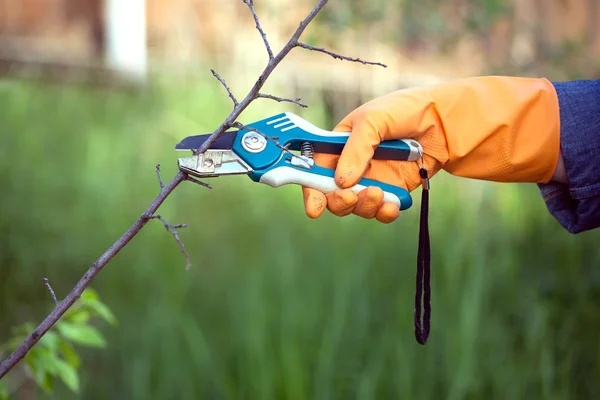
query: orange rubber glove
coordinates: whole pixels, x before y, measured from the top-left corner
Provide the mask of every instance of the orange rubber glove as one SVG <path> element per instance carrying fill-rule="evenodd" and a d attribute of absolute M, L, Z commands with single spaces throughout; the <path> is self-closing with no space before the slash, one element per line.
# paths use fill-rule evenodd
<path fill-rule="evenodd" d="M 392 203 L 382 203 L 383 193 L 378 187 L 368 187 L 357 195 L 348 189 L 364 177 L 403 187 L 410 192 L 421 185 L 418 164 L 414 162 L 372 160 L 374 149 L 384 140 L 412 138 L 420 142 L 424 150 L 424 160 L 430 179 L 441 169 L 454 175 L 469 178 L 501 182 L 517 182 L 546 183 L 551 179 L 559 159 L 560 147 L 560 122 L 558 99 L 553 85 L 546 79 L 487 76 L 457 80 L 418 88 L 399 90 L 370 101 L 353 111 L 336 126 L 335 131 L 352 132 L 340 156 L 316 153 L 314 157 L 315 164 L 336 170 L 335 180 L 340 190 L 325 194 L 303 186 L 305 212 L 311 218 L 317 218 L 327 209 L 338 217 L 353 213 L 364 218 L 375 218 L 384 224 L 398 219 L 400 209 Z"/>

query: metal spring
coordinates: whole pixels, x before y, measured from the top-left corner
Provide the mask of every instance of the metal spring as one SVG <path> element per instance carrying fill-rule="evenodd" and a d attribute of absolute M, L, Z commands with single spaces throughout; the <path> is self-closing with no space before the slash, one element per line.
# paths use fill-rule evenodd
<path fill-rule="evenodd" d="M 301 155 L 308 158 L 313 158 L 313 152 L 314 152 L 312 144 L 308 142 L 303 142 L 305 143 L 302 143 L 300 150 Z"/>

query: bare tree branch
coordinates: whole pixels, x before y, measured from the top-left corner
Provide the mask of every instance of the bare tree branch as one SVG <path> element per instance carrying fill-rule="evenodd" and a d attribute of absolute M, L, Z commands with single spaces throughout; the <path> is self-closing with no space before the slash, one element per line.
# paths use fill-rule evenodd
<path fill-rule="evenodd" d="M 253 16 L 256 26 L 257 29 L 261 35 L 262 38 L 269 56 L 269 60 L 273 59 L 274 56 L 269 43 L 267 39 L 266 35 L 259 21 L 259 19 L 255 11 L 254 7 L 253 0 L 243 0 L 243 1 L 249 8 Z"/>
<path fill-rule="evenodd" d="M 227 129 L 231 127 L 241 113 L 251 102 L 257 98 L 261 88 L 273 71 L 285 57 L 297 44 L 299 38 L 309 24 L 314 18 L 320 10 L 324 7 L 328 0 L 319 0 L 318 4 L 314 8 L 305 19 L 301 21 L 298 27 L 288 42 L 274 58 L 270 59 L 267 65 L 247 95 L 224 121 L 198 149 L 196 149 L 196 153 L 202 153 L 211 146 L 218 137 Z"/>
<path fill-rule="evenodd" d="M 190 177 L 180 170 L 166 186 L 162 181 L 159 164 L 157 166 L 157 176 L 161 185 L 161 191 L 147 208 L 121 237 L 94 262 L 63 301 L 57 304 L 56 308 L 45 318 L 9 357 L 0 364 L 0 379 L 13 368 L 76 301 L 97 275 L 141 230 L 151 218 L 160 218 L 155 213 L 172 192 L 178 187 L 180 183 L 187 180 L 206 187 L 211 186 Z M 247 95 L 242 101 L 238 102 L 230 89 L 225 82 L 215 71 L 210 69 L 214 76 L 223 84 L 234 104 L 234 108 L 230 114 L 202 145 L 193 152 L 200 154 L 210 147 L 218 137 L 230 127 L 235 125 L 244 129 L 250 129 L 235 121 L 241 113 L 255 98 L 262 97 L 287 101 L 270 95 L 261 95 L 260 90 L 273 71 L 291 50 L 296 47 L 301 47 L 311 50 L 320 51 L 341 59 L 371 64 L 385 65 L 342 56 L 297 42 L 306 28 L 329 0 L 320 0 L 312 10 L 300 24 L 288 42 L 278 54 L 272 57 L 266 36 L 261 28 L 254 10 L 252 0 L 244 0 L 251 10 L 270 57 L 267 65 Z M 189 258 L 176 231 L 180 225 L 173 226 L 162 221 L 173 234 L 189 264 Z M 277 138 L 268 138 L 277 144 Z M 279 144 L 284 151 L 289 150 Z"/>
<path fill-rule="evenodd" d="M 295 100 L 284 98 L 279 97 L 268 94 L 264 94 L 260 93 L 257 96 L 257 98 L 264 98 L 273 100 L 279 102 L 288 102 L 296 104 L 300 106 L 300 107 L 307 108 L 308 106 L 300 102 L 300 98 L 295 99 Z"/>
<path fill-rule="evenodd" d="M 161 190 L 162 189 L 164 188 L 164 183 L 162 179 L 160 167 L 160 164 L 157 164 L 156 166 L 156 170 L 157 176 Z"/>
<path fill-rule="evenodd" d="M 243 110 L 253 101 L 259 97 L 260 90 L 273 71 L 292 49 L 298 46 L 313 49 L 306 45 L 299 46 L 299 39 L 306 28 L 320 11 L 327 4 L 328 0 L 320 0 L 317 4 L 300 24 L 288 42 L 274 58 L 270 59 L 267 65 L 247 95 L 233 110 L 230 114 L 223 122 L 199 148 L 193 152 L 200 154 L 207 150 L 224 131 L 233 125 Z M 330 55 L 334 54 L 338 58 L 354 61 L 356 59 L 331 53 Z M 370 63 L 385 66 L 384 64 L 376 63 Z M 368 63 L 361 60 L 358 62 Z M 315 52 L 320 50 L 315 48 Z"/>
<path fill-rule="evenodd" d="M 162 222 L 164 226 L 167 231 L 172 233 L 174 237 L 180 248 L 180 251 L 184 256 L 186 260 L 186 271 L 191 267 L 191 263 L 189 255 L 185 249 L 184 245 L 179 236 L 177 229 L 180 228 L 184 228 L 188 226 L 186 224 L 182 224 L 174 225 L 169 223 L 160 215 L 155 214 L 147 216 L 148 219 L 158 219 Z"/>
<path fill-rule="evenodd" d="M 320 52 L 327 54 L 336 59 L 344 60 L 349 61 L 356 62 L 364 64 L 377 65 L 387 68 L 387 65 L 377 62 L 365 61 L 359 58 L 344 56 L 327 50 L 323 48 L 317 48 L 306 44 L 299 42 L 295 45 L 308 50 Z"/>
<path fill-rule="evenodd" d="M 48 289 L 51 295 L 56 307 L 58 307 L 59 303 L 57 299 L 56 295 L 47 278 L 44 278 L 45 285 Z"/>
<path fill-rule="evenodd" d="M 185 178 L 184 172 L 178 172 L 175 176 L 161 191 L 144 212 L 122 236 L 93 263 L 88 270 L 77 283 L 68 295 L 44 320 L 7 359 L 0 364 L 0 379 L 15 365 L 20 361 L 39 340 L 61 317 L 75 302 L 81 295 L 85 288 L 89 286 L 92 281 L 105 265 L 115 257 L 119 251 L 127 245 L 140 231 L 144 227 L 148 220 L 147 215 L 153 215 L 154 213 L 165 200 Z"/>
<path fill-rule="evenodd" d="M 218 79 L 227 91 L 229 96 L 232 100 L 234 104 L 234 107 L 237 107 L 239 104 L 237 100 L 233 94 L 231 90 L 223 78 L 217 73 L 212 69 L 210 69 L 210 70 L 214 76 Z"/>

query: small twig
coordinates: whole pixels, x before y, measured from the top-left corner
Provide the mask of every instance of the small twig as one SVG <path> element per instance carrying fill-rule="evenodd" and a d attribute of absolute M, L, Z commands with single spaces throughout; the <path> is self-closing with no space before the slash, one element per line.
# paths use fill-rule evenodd
<path fill-rule="evenodd" d="M 300 107 L 307 108 L 308 106 L 300 102 L 300 98 L 295 99 L 295 100 L 284 98 L 279 97 L 268 94 L 264 94 L 260 93 L 256 96 L 259 98 L 264 98 L 273 100 L 279 102 L 288 102 L 296 104 L 300 106 Z"/>
<path fill-rule="evenodd" d="M 179 228 L 183 228 L 187 227 L 187 224 L 180 224 L 174 225 L 167 222 L 162 216 L 155 214 L 147 216 L 147 219 L 158 219 L 162 222 L 164 226 L 167 231 L 172 233 L 174 237 L 180 248 L 180 251 L 184 256 L 186 260 L 186 271 L 191 267 L 191 263 L 189 255 L 185 249 L 184 245 L 179 236 L 177 229 Z"/>
<path fill-rule="evenodd" d="M 236 107 L 240 106 L 237 100 L 233 94 L 231 90 L 223 78 L 216 72 L 212 69 L 210 69 L 210 70 L 214 76 L 218 79 L 227 91 L 229 96 L 232 100 L 234 104 L 235 108 Z"/>
<path fill-rule="evenodd" d="M 156 170 L 157 176 L 161 190 L 164 189 L 164 185 L 161 174 L 160 165 L 161 164 L 157 164 L 156 166 Z"/>
<path fill-rule="evenodd" d="M 51 295 L 56 307 L 60 306 L 56 296 L 56 295 L 47 278 L 44 278 L 45 285 L 48 289 Z"/>
<path fill-rule="evenodd" d="M 256 24 L 256 27 L 259 32 L 260 33 L 264 43 L 269 56 L 269 60 L 273 59 L 274 57 L 270 45 L 268 41 L 265 33 L 260 24 L 259 19 L 255 11 L 254 7 L 253 0 L 243 0 L 243 1 L 249 8 L 253 16 L 254 20 Z"/>
<path fill-rule="evenodd" d="M 327 50 L 323 48 L 319 48 L 308 45 L 301 42 L 297 42 L 296 45 L 297 46 L 308 50 L 320 52 L 327 54 L 336 59 L 362 63 L 363 64 L 378 65 L 387 68 L 387 65 L 377 62 L 365 61 L 359 58 L 344 56 Z"/>
<path fill-rule="evenodd" d="M 212 186 L 204 182 L 198 180 L 189 176 L 190 175 L 186 175 L 185 180 L 188 181 L 195 183 L 201 186 L 205 187 L 209 189 L 212 189 Z"/>

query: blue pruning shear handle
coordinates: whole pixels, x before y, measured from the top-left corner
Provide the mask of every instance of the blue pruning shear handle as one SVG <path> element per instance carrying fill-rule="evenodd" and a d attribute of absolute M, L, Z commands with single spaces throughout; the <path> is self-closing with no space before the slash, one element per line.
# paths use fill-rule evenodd
<path fill-rule="evenodd" d="M 315 189 L 327 193 L 339 189 L 334 180 L 335 171 L 315 164 L 312 158 L 313 153 L 340 154 L 349 136 L 350 132 L 337 132 L 320 129 L 304 119 L 292 113 L 285 112 L 253 123 L 240 130 L 224 132 L 205 153 L 179 158 L 178 162 L 180 170 L 191 175 L 203 178 L 225 175 L 248 174 L 253 181 L 265 184 L 276 188 L 284 185 L 295 184 Z M 372 159 L 380 159 L 404 161 L 416 161 L 423 155 L 423 149 L 419 143 L 411 139 L 383 141 L 375 151 Z M 384 191 L 384 202 L 392 202 L 402 210 L 407 209 L 412 206 L 412 199 L 408 191 L 403 188 L 363 177 L 351 190 L 357 193 L 369 186 L 378 186 Z M 176 150 L 196 150 L 212 135 L 206 134 L 187 137 L 176 146 Z M 269 141 L 266 137 L 274 139 Z"/>

